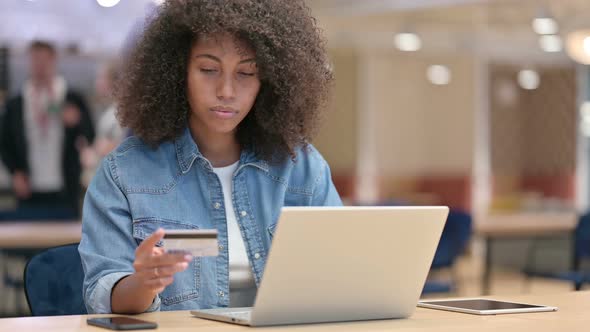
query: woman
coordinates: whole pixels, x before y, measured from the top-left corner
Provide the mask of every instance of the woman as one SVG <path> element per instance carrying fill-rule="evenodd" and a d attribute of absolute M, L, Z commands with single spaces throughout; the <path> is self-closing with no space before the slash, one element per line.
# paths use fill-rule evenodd
<path fill-rule="evenodd" d="M 280 210 L 284 206 L 337 206 L 342 204 L 332 182 L 329 167 L 319 153 L 309 144 L 327 100 L 332 77 L 328 69 L 324 43 L 304 1 L 250 0 L 168 0 L 153 18 L 131 56 L 119 92 L 120 121 L 135 134 L 107 156 L 92 182 L 85 198 L 82 239 L 79 248 L 85 272 L 84 295 L 90 313 L 138 313 L 157 310 L 179 310 L 252 305 L 262 273 Z M 218 229 L 220 254 L 216 257 L 193 257 L 166 253 L 160 246 L 165 229 Z"/>

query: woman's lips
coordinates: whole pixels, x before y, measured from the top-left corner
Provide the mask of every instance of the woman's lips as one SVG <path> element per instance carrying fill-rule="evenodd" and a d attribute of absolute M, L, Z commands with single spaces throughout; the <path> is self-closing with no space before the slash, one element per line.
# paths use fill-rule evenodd
<path fill-rule="evenodd" d="M 231 108 L 219 107 L 215 107 L 210 109 L 216 117 L 223 119 L 230 119 L 234 117 L 239 113 L 235 110 Z"/>

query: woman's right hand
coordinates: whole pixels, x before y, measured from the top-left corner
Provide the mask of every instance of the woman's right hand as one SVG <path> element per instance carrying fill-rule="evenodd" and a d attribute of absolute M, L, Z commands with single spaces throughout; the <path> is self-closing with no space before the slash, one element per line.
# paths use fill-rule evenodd
<path fill-rule="evenodd" d="M 115 285 L 111 295 L 111 310 L 113 313 L 132 314 L 142 313 L 150 307 L 156 295 L 162 292 L 166 287 L 172 283 L 174 274 L 183 271 L 188 267 L 188 263 L 192 260 L 192 256 L 188 255 L 166 253 L 164 249 L 156 246 L 157 242 L 163 238 L 165 231 L 160 228 L 150 236 L 141 242 L 135 252 L 135 259 L 133 263 L 135 272 L 128 276 L 123 278 Z"/>
<path fill-rule="evenodd" d="M 194 258 L 190 255 L 166 253 L 165 249 L 160 247 L 156 247 L 156 243 L 163 238 L 165 231 L 160 228 L 150 236 L 140 243 L 135 252 L 135 260 L 133 264 L 135 271 L 134 276 L 140 287 L 152 292 L 154 296 L 160 293 L 169 285 L 173 282 L 173 275 L 187 269 L 189 262 Z"/>

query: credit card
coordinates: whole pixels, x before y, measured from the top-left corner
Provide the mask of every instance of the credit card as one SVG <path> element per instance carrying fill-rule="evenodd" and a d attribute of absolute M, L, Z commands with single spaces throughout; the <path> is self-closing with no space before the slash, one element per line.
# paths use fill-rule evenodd
<path fill-rule="evenodd" d="M 165 234 L 163 240 L 163 246 L 168 253 L 178 253 L 189 254 L 195 257 L 212 256 L 216 256 L 219 254 L 218 243 L 218 232 L 215 228 L 210 230 L 165 230 Z"/>

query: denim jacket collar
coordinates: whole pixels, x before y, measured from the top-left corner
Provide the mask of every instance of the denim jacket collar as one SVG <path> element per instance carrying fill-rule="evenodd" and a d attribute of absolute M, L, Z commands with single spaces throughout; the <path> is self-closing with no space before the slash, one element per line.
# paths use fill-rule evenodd
<path fill-rule="evenodd" d="M 193 138 L 188 125 L 183 132 L 184 133 L 174 141 L 179 166 L 183 174 L 188 172 L 197 159 L 202 165 L 204 167 L 211 170 L 213 165 L 201 154 L 197 145 Z M 240 168 L 244 166 L 254 166 L 266 172 L 269 172 L 269 166 L 267 161 L 259 159 L 251 149 L 242 149 L 240 157 Z"/>

